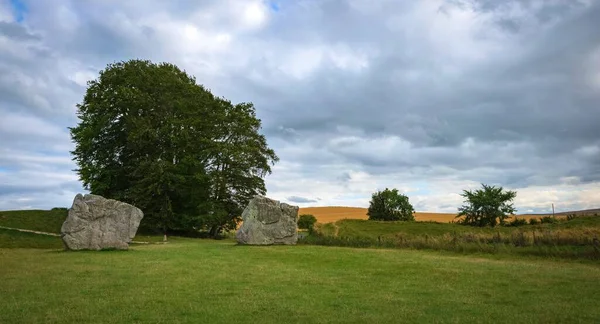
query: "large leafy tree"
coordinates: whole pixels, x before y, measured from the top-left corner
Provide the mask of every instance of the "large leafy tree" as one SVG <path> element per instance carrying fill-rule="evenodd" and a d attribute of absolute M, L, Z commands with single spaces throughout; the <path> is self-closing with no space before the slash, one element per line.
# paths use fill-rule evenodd
<path fill-rule="evenodd" d="M 82 103 L 77 105 L 78 125 L 70 129 L 72 138 L 76 145 L 73 155 L 78 167 L 77 171 L 85 187 L 93 193 L 135 204 L 146 213 L 141 225 L 148 228 L 187 230 L 206 230 L 217 236 L 220 230 L 234 227 L 243 207 L 255 193 L 265 193 L 264 176 L 272 171 L 270 167 L 278 159 L 259 132 L 261 121 L 256 118 L 253 105 L 246 103 L 235 105 L 226 100 L 213 95 L 192 77 L 174 65 L 167 63 L 156 64 L 142 60 L 132 60 L 107 65 L 96 80 L 90 81 Z"/>
<path fill-rule="evenodd" d="M 216 235 L 223 230 L 229 230 L 235 228 L 245 207 L 250 199 L 257 194 L 265 194 L 266 190 L 263 178 L 270 170 L 270 163 L 279 160 L 274 151 L 268 147 L 264 136 L 259 133 L 261 122 L 256 116 L 254 107 L 252 103 L 242 103 L 234 105 L 229 101 L 224 99 L 218 99 L 219 105 L 222 112 L 215 134 L 215 140 L 210 151 L 211 152 L 207 171 L 211 180 L 211 199 L 212 203 L 211 214 L 203 219 L 203 225 L 209 229 L 211 235 Z"/>
<path fill-rule="evenodd" d="M 475 226 L 494 226 L 499 223 L 503 224 L 508 217 L 517 211 L 513 206 L 512 202 L 516 196 L 516 191 L 505 191 L 502 187 L 490 186 L 482 183 L 482 188 L 474 191 L 470 191 L 464 190 L 462 195 L 464 198 L 464 204 L 459 208 L 459 212 L 456 218 L 464 217 L 460 222 L 463 224 Z"/>
<path fill-rule="evenodd" d="M 399 193 L 397 189 L 391 190 L 387 188 L 386 189 L 372 194 L 372 199 L 371 199 L 367 214 L 370 220 L 397 221 L 397 220 L 404 221 L 414 221 L 414 208 L 410 203 L 408 197 Z"/>

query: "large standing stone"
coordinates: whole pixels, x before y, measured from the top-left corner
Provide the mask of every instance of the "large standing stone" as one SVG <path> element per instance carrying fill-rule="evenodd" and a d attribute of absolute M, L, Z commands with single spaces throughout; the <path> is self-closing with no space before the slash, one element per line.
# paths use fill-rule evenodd
<path fill-rule="evenodd" d="M 141 210 L 129 204 L 95 195 L 87 194 L 84 196 L 78 193 L 74 199 L 72 207 L 68 210 L 68 216 L 61 228 L 61 236 L 66 249 L 73 250 L 99 250 L 112 248 L 126 250 L 128 249 L 128 245 L 134 237 L 143 215 Z"/>
<path fill-rule="evenodd" d="M 257 245 L 286 244 L 292 245 L 297 243 L 298 236 L 297 231 L 297 219 L 299 207 L 286 204 L 263 196 L 257 195 L 249 202 L 242 215 L 243 222 L 236 234 L 237 241 L 242 244 Z"/>

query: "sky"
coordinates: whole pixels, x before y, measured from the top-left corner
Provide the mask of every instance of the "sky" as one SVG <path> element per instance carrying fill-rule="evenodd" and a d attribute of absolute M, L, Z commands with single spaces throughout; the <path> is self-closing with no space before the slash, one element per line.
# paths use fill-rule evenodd
<path fill-rule="evenodd" d="M 177 64 L 215 94 L 235 102 L 253 102 L 263 126 L 261 131 L 281 159 L 265 179 L 269 197 L 300 206 L 368 206 L 372 192 L 393 187 L 407 195 L 417 211 L 455 212 L 462 202 L 461 190 L 478 188 L 482 182 L 518 191 L 515 206 L 519 213 L 550 211 L 553 203 L 558 211 L 600 207 L 600 1 L 588 0 L 425 0 L 421 1 L 363 0 L 170 0 L 0 0 L 0 210 L 69 207 L 76 192 L 86 193 L 78 179 L 69 151 L 74 148 L 67 128 L 77 125 L 76 104 L 81 102 L 88 82 L 110 63 L 138 58 Z"/>

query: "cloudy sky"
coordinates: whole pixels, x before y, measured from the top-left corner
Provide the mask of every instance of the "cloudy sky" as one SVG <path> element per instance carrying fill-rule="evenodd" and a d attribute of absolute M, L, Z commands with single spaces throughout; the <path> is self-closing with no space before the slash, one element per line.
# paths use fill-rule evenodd
<path fill-rule="evenodd" d="M 269 196 L 302 206 L 368 206 L 371 192 L 389 187 L 404 191 L 418 211 L 454 212 L 461 203 L 460 191 L 486 183 L 518 190 L 516 205 L 519 212 L 546 212 L 554 202 L 558 211 L 600 207 L 600 1 L 588 0 L 428 0 L 418 1 L 366 0 L 174 0 L 0 0 L 0 210 L 70 206 L 74 195 L 83 191 L 69 153 L 72 147 L 67 127 L 76 125 L 75 105 L 82 100 L 87 81 L 112 62 L 138 58 L 175 63 L 216 94 L 236 102 L 253 101 L 269 143 L 282 159 L 266 179 Z"/>

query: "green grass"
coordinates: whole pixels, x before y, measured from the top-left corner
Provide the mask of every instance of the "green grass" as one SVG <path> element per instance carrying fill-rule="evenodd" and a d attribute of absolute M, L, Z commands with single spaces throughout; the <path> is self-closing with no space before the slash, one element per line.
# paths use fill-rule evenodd
<path fill-rule="evenodd" d="M 65 323 L 200 323 L 306 323 L 499 322 L 521 323 L 600 322 L 600 310 L 597 306 L 600 288 L 600 268 L 597 264 L 534 259 L 494 260 L 487 258 L 408 250 L 357 249 L 313 246 L 281 246 L 263 247 L 237 246 L 231 241 L 175 239 L 169 244 L 135 246 L 129 251 L 78 252 L 26 249 L 0 249 L 0 323 Z"/>
<path fill-rule="evenodd" d="M 34 210 L 12 211 L 0 211 L 0 226 L 47 232 L 52 233 L 60 233 L 61 227 L 67 216 L 67 209 L 54 209 L 52 210 Z"/>
<path fill-rule="evenodd" d="M 357 247 L 409 248 L 422 249 L 444 250 L 467 253 L 520 254 L 552 257 L 600 259 L 600 216 L 582 216 L 568 221 L 560 221 L 554 224 L 527 225 L 518 227 L 507 227 L 501 226 L 484 228 L 445 223 L 425 222 L 391 222 L 360 220 L 343 220 L 333 223 L 320 225 L 314 235 L 299 240 L 302 244 Z"/>
<path fill-rule="evenodd" d="M 22 248 L 45 249 L 63 249 L 63 244 L 60 237 L 44 235 L 5 229 L 0 228 L 0 248 Z M 137 235 L 132 241 L 151 243 L 163 243 L 163 236 Z M 168 239 L 169 243 L 173 241 L 177 241 L 178 237 L 169 237 Z M 136 243 L 132 243 L 131 246 L 143 245 Z"/>
<path fill-rule="evenodd" d="M 23 248 L 46 249 L 59 249 L 64 248 L 60 237 L 56 237 L 44 235 L 22 232 L 12 230 L 0 229 L 0 248 Z"/>
<path fill-rule="evenodd" d="M 67 216 L 67 210 L 56 208 L 51 210 L 0 211 L 0 226 L 51 233 L 60 234 L 61 227 Z M 2 229 L 0 227 L 0 248 L 12 248 L 16 247 L 33 248 L 58 248 L 62 247 L 61 238 Z M 151 235 L 140 233 L 132 240 L 137 241 L 154 243 L 163 241 L 163 235 Z"/>
<path fill-rule="evenodd" d="M 448 223 L 424 222 L 392 222 L 361 220 L 341 220 L 334 224 L 325 224 L 324 232 L 329 235 L 333 233 L 336 226 L 338 227 L 338 236 L 345 237 L 353 237 L 358 236 L 372 238 L 378 238 L 379 236 L 388 237 L 394 236 L 399 233 L 406 235 L 419 236 L 425 235 L 434 236 L 441 236 L 445 234 L 451 234 L 455 233 L 460 234 L 469 233 L 481 235 L 498 233 L 503 234 L 508 234 L 512 233 L 516 230 L 536 230 L 541 231 L 548 230 L 577 229 L 600 229 L 600 216 L 582 216 L 569 221 L 562 221 L 552 224 L 527 225 L 519 227 L 511 227 L 497 226 L 493 228 L 489 227 L 477 227 Z"/>

